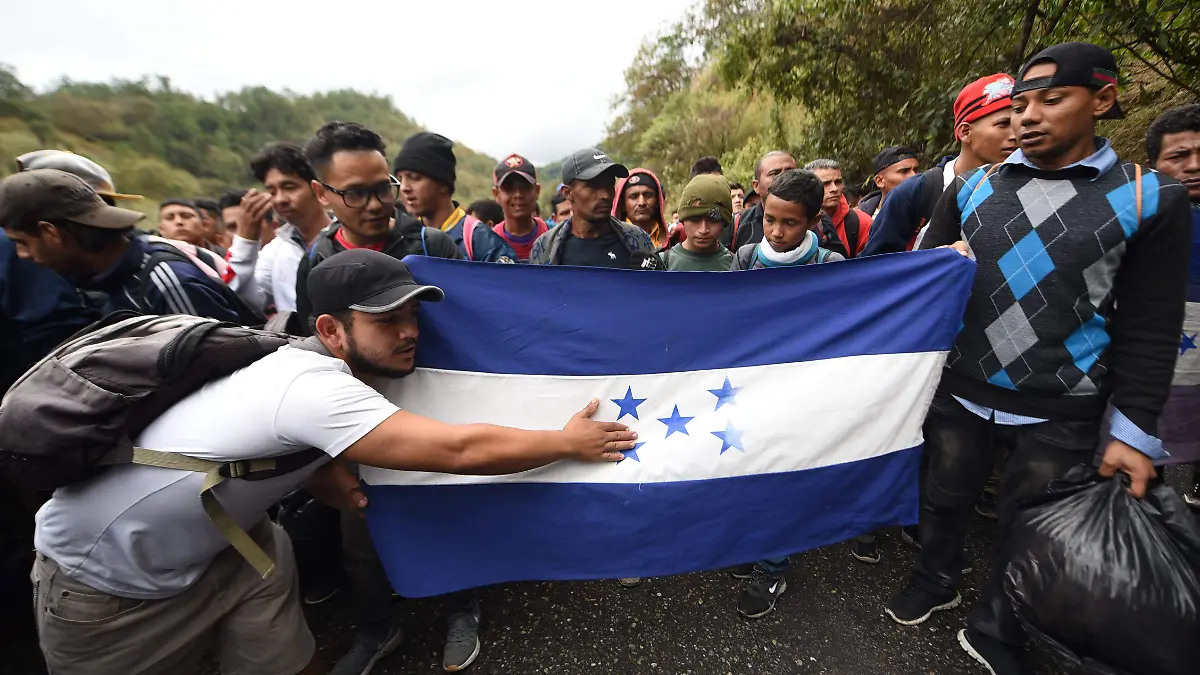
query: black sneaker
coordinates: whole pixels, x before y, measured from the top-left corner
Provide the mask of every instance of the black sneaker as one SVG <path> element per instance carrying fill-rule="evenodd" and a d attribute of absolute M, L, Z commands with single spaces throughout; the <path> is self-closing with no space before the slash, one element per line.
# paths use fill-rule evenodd
<path fill-rule="evenodd" d="M 849 548 L 852 556 L 859 561 L 870 564 L 876 564 L 880 562 L 881 558 L 877 541 L 875 535 L 863 535 L 849 541 Z"/>
<path fill-rule="evenodd" d="M 997 494 L 993 491 L 985 489 L 979 496 L 975 504 L 974 509 L 977 514 L 989 520 L 998 520 L 997 507 Z"/>
<path fill-rule="evenodd" d="M 754 571 L 756 567 L 756 563 L 748 563 L 731 567 L 726 570 L 729 576 L 735 579 L 744 580 L 752 578 Z"/>
<path fill-rule="evenodd" d="M 303 601 L 305 605 L 319 605 L 331 599 L 339 592 L 340 588 L 338 584 L 332 580 L 321 578 L 314 581 L 304 592 Z"/>
<path fill-rule="evenodd" d="M 922 547 L 920 539 L 918 526 L 915 525 L 911 526 L 906 526 L 901 528 L 901 539 L 907 544 L 915 550 L 920 551 Z"/>
<path fill-rule="evenodd" d="M 767 615 L 774 609 L 778 598 L 787 590 L 787 585 L 783 575 L 774 575 L 764 572 L 756 567 L 753 572 L 751 582 L 743 591 L 737 603 L 737 613 L 746 619 L 756 619 Z"/>
<path fill-rule="evenodd" d="M 403 635 L 401 628 L 397 623 L 389 626 L 386 634 L 373 635 L 364 633 L 356 635 L 352 648 L 346 655 L 341 658 L 329 673 L 329 675 L 369 675 L 379 661 L 393 652 L 401 642 Z"/>
<path fill-rule="evenodd" d="M 915 578 L 910 578 L 905 587 L 898 593 L 892 597 L 885 609 L 886 613 L 896 622 L 903 625 L 919 625 L 928 619 L 933 612 L 951 609 L 961 605 L 961 595 L 955 591 L 944 591 L 940 593 L 934 593 L 927 590 L 918 583 Z"/>
<path fill-rule="evenodd" d="M 1002 643 L 973 629 L 962 629 L 958 633 L 958 640 L 963 649 L 976 661 L 987 669 L 991 675 L 1026 675 L 1030 673 L 1021 662 L 1019 656 L 1011 651 Z"/>

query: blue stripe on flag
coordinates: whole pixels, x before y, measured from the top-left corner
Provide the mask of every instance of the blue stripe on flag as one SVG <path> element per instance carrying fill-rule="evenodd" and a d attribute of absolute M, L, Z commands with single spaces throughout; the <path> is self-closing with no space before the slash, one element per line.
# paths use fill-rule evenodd
<path fill-rule="evenodd" d="M 885 526 L 917 523 L 919 446 L 859 461 L 806 470 L 696 481 L 632 484 L 563 483 L 522 483 L 428 486 L 364 486 L 371 506 L 366 510 L 373 540 L 395 589 L 405 597 L 425 597 L 492 584 L 528 580 L 572 580 L 656 576 L 712 569 L 790 554 L 838 542 Z"/>
<path fill-rule="evenodd" d="M 493 373 L 584 376 L 662 373 L 798 362 L 847 356 L 948 350 L 955 340 L 976 266 L 953 251 L 937 250 L 880 256 L 832 264 L 734 273 L 661 273 L 606 269 L 491 265 L 413 256 L 405 258 L 418 282 L 442 287 L 448 296 L 442 303 L 423 305 L 418 367 Z"/>

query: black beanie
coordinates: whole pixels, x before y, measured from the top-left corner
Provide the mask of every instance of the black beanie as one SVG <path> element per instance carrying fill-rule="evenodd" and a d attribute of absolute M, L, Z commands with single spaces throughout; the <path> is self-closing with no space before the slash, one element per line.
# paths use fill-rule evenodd
<path fill-rule="evenodd" d="M 393 163 L 393 175 L 403 171 L 414 171 L 453 188 L 456 181 L 456 160 L 452 150 L 453 142 L 442 135 L 430 132 L 420 132 L 406 139 Z"/>

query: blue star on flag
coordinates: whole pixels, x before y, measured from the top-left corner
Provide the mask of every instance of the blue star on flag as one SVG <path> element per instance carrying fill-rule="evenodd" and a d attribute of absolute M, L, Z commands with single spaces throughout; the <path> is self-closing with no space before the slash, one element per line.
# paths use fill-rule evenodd
<path fill-rule="evenodd" d="M 723 455 L 728 449 L 735 448 L 740 451 L 745 452 L 741 437 L 741 432 L 733 427 L 728 421 L 725 431 L 714 431 L 710 433 L 722 440 L 722 447 L 720 453 Z"/>
<path fill-rule="evenodd" d="M 717 397 L 717 401 L 715 410 L 719 410 L 724 404 L 736 404 L 735 397 L 742 387 L 732 387 L 728 377 L 726 375 L 722 389 L 707 390 Z"/>
<path fill-rule="evenodd" d="M 624 459 L 618 461 L 617 464 L 621 463 L 626 459 L 630 459 L 639 463 L 640 463 L 640 459 L 637 454 L 638 450 L 646 444 L 643 442 L 637 442 L 633 449 L 624 452 Z"/>
<path fill-rule="evenodd" d="M 1180 352 L 1180 356 L 1184 355 L 1185 352 L 1191 349 L 1197 349 L 1196 339 L 1200 334 L 1200 333 L 1189 336 L 1185 333 L 1181 333 Z"/>
<path fill-rule="evenodd" d="M 618 416 L 618 421 L 627 414 L 632 416 L 635 420 L 640 419 L 638 413 L 637 408 L 648 399 L 635 399 L 632 394 L 631 387 L 627 387 L 627 392 L 623 399 L 609 399 L 620 407 L 620 412 Z"/>
<path fill-rule="evenodd" d="M 678 406 L 676 405 L 673 410 L 672 416 L 667 418 L 661 418 L 657 419 L 668 427 L 666 434 L 667 438 L 677 431 L 686 435 L 690 435 L 685 425 L 694 419 L 693 417 L 684 417 L 679 414 Z"/>

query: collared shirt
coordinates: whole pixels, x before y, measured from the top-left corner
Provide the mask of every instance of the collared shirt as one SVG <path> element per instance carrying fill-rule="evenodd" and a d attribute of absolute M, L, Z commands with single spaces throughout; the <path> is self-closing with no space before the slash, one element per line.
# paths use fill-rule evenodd
<path fill-rule="evenodd" d="M 1062 168 L 1062 170 L 1080 166 L 1090 168 L 1096 172 L 1093 181 L 1108 172 L 1118 163 L 1119 159 L 1112 147 L 1111 141 L 1102 137 L 1094 137 L 1098 150 L 1087 158 Z M 1018 149 L 1009 156 L 1002 164 L 1019 164 L 1035 169 L 1044 170 L 1031 162 L 1024 154 L 1022 150 Z"/>
<path fill-rule="evenodd" d="M 1111 420 L 1110 434 L 1114 438 L 1127 444 L 1153 459 L 1161 459 L 1170 455 L 1163 449 L 1162 441 L 1144 432 L 1118 410 L 1114 410 Z M 1095 137 L 1097 151 L 1088 157 L 1063 168 L 1067 169 L 1080 166 L 1090 168 L 1096 172 L 1093 181 L 1111 170 L 1118 163 L 1118 157 L 1109 140 L 1102 137 Z M 1010 426 L 1022 426 L 1042 423 L 1049 420 L 1040 418 L 1018 415 L 988 408 L 956 396 L 954 398 L 969 411 L 985 419 L 993 419 L 996 424 Z M 1018 149 L 1001 164 L 1018 164 L 1041 170 L 1024 155 L 1022 150 Z"/>

